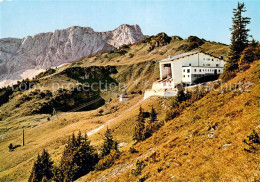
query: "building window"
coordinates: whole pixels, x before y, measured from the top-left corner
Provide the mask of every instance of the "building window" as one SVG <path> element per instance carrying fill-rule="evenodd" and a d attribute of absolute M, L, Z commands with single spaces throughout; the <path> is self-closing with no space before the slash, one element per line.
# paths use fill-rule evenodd
<path fill-rule="evenodd" d="M 196 69 L 193 70 L 196 72 Z"/>
<path fill-rule="evenodd" d="M 185 78 L 185 75 L 182 76 Z"/>
<path fill-rule="evenodd" d="M 190 75 L 187 76 L 190 77 Z"/>
<path fill-rule="evenodd" d="M 218 70 L 219 72 L 221 71 L 219 70 Z"/>
<path fill-rule="evenodd" d="M 183 69 L 183 72 L 185 72 L 185 69 Z"/>
<path fill-rule="evenodd" d="M 205 64 L 202 65 L 205 66 Z"/>
<path fill-rule="evenodd" d="M 214 61 L 214 59 L 211 60 Z"/>
<path fill-rule="evenodd" d="M 210 60 L 210 58 L 207 58 L 207 60 Z"/>
<path fill-rule="evenodd" d="M 205 65 L 208 66 L 210 66 L 210 64 Z"/>
<path fill-rule="evenodd" d="M 164 68 L 167 67 L 171 67 L 171 64 L 164 64 Z"/>
<path fill-rule="evenodd" d="M 216 64 L 216 67 L 220 66 L 218 65 L 220 64 Z"/>
<path fill-rule="evenodd" d="M 189 66 L 191 66 L 191 63 L 189 63 Z"/>
<path fill-rule="evenodd" d="M 190 69 L 187 69 L 187 73 L 190 73 Z"/>
<path fill-rule="evenodd" d="M 199 69 L 199 72 L 201 72 L 201 69 Z"/>

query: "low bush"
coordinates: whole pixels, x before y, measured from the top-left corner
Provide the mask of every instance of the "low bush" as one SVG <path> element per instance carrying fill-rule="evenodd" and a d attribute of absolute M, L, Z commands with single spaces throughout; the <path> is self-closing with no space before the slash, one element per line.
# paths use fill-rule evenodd
<path fill-rule="evenodd" d="M 138 152 L 132 145 L 129 150 L 129 151 L 131 154 L 135 153 L 139 153 Z"/>
<path fill-rule="evenodd" d="M 248 45 L 248 47 L 244 49 L 242 53 L 239 62 L 238 60 L 238 65 L 240 70 L 243 71 L 249 68 L 250 67 L 249 64 L 256 60 L 260 59 L 260 45 L 257 41 L 256 43 L 254 40 Z"/>
<path fill-rule="evenodd" d="M 180 109 L 178 108 L 173 108 L 175 109 L 168 110 L 166 113 L 165 120 L 166 122 L 171 120 L 180 115 Z"/>
<path fill-rule="evenodd" d="M 142 171 L 145 166 L 145 165 L 143 161 L 139 161 L 139 159 L 136 163 L 136 168 L 131 170 L 131 172 L 134 176 L 138 176 L 141 175 Z"/>
<path fill-rule="evenodd" d="M 185 44 L 182 44 L 179 48 L 178 46 L 178 50 L 190 51 L 191 50 L 198 48 L 203 44 L 205 43 L 205 40 L 201 39 L 197 38 L 199 37 L 194 36 L 190 36 Z"/>
<path fill-rule="evenodd" d="M 260 144 L 260 138 L 258 134 L 254 129 L 249 135 L 247 135 L 243 141 L 243 144 L 244 142 L 247 146 L 243 149 L 247 152 L 253 153 L 254 152 L 259 150 Z"/>
<path fill-rule="evenodd" d="M 226 82 L 231 79 L 235 77 L 236 76 L 236 72 L 234 71 L 225 71 L 225 69 L 222 75 L 221 74 L 221 79 L 225 82 Z"/>
<path fill-rule="evenodd" d="M 131 58 L 135 57 L 134 56 L 134 54 L 130 53 L 129 56 Z"/>
<path fill-rule="evenodd" d="M 116 150 L 113 149 L 109 152 L 111 153 L 105 156 L 105 157 L 100 160 L 99 161 L 95 168 L 97 170 L 104 170 L 110 167 L 114 164 L 115 160 L 118 159 L 119 155 L 120 157 L 120 153 Z"/>

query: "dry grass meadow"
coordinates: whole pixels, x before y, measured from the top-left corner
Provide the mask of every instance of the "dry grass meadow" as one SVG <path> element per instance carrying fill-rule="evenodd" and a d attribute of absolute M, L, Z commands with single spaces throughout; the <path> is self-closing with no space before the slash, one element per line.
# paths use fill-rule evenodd
<path fill-rule="evenodd" d="M 14 94 L 9 102 L 0 106 L 0 111 L 5 114 L 0 124 L 0 181 L 27 181 L 33 162 L 36 158 L 38 153 L 47 148 L 55 165 L 58 165 L 64 147 L 69 135 L 80 130 L 85 133 L 101 126 L 109 120 L 114 119 L 107 125 L 96 133 L 90 136 L 91 144 L 97 148 L 101 145 L 106 127 L 110 128 L 114 137 L 119 143 L 124 144 L 120 149 L 122 154 L 112 167 L 103 171 L 94 171 L 83 177 L 77 181 L 134 181 L 146 179 L 150 181 L 246 181 L 260 180 L 259 169 L 260 163 L 259 153 L 248 153 L 242 149 L 246 147 L 242 140 L 260 124 L 259 117 L 259 79 L 260 61 L 256 62 L 245 72 L 241 72 L 233 79 L 228 84 L 236 84 L 240 81 L 254 83 L 247 91 L 228 90 L 222 93 L 218 89 L 210 92 L 204 97 L 185 109 L 180 116 L 168 122 L 151 137 L 141 143 L 135 144 L 132 138 L 138 112 L 140 106 L 148 113 L 153 105 L 158 115 L 158 120 L 164 122 L 167 111 L 171 104 L 171 98 L 162 98 L 154 97 L 141 102 L 144 89 L 150 88 L 152 84 L 159 76 L 158 61 L 165 58 L 167 50 L 172 55 L 184 52 L 179 46 L 187 44 L 187 40 L 172 40 L 168 45 L 154 48 L 151 52 L 147 43 L 140 43 L 124 48 L 124 53 L 113 52 L 96 55 L 88 58 L 84 58 L 56 69 L 55 73 L 38 78 L 40 84 L 44 85 L 43 90 L 51 90 L 52 83 L 77 83 L 77 80 L 68 77 L 62 73 L 65 69 L 84 68 L 91 66 L 104 66 L 108 65 L 115 66 L 117 73 L 109 75 L 116 81 L 126 83 L 130 101 L 126 102 L 119 102 L 118 97 L 120 90 L 116 92 L 101 92 L 100 96 L 105 100 L 105 104 L 99 108 L 86 111 L 74 112 L 59 112 L 54 116 L 47 114 L 29 114 L 35 103 L 40 103 L 46 100 L 37 98 L 17 104 L 23 96 L 28 94 L 35 89 Z M 191 51 L 200 50 L 219 56 L 227 54 L 228 46 L 213 42 L 207 42 Z M 136 160 L 143 161 L 145 166 L 140 175 L 136 176 L 132 174 L 131 170 L 136 168 Z M 12 152 L 8 151 L 8 144 L 22 145 L 22 133 L 25 129 L 25 146 L 18 147 Z M 132 154 L 128 151 L 131 146 L 135 147 L 139 153 Z M 214 125 L 213 138 L 207 137 Z M 103 110 L 102 115 L 99 110 Z"/>

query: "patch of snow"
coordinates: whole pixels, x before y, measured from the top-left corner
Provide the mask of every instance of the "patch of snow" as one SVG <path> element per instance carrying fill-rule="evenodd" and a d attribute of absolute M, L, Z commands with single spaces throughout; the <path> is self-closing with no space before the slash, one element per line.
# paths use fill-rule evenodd
<path fill-rule="evenodd" d="M 0 88 L 10 85 L 8 86 L 11 86 L 17 83 L 17 81 L 24 79 L 28 79 L 27 78 L 31 79 L 40 73 L 46 70 L 44 69 L 27 69 L 29 70 L 25 70 L 21 75 L 20 73 L 20 78 L 22 79 L 9 79 L 1 81 L 0 82 Z"/>
<path fill-rule="evenodd" d="M 10 85 L 10 86 L 17 83 L 18 80 L 11 80 L 10 79 L 6 80 L 0 81 L 0 88 Z"/>
<path fill-rule="evenodd" d="M 22 79 L 26 79 L 27 78 L 31 79 L 35 76 L 44 71 L 46 70 L 44 69 L 29 69 L 25 71 L 20 75 L 22 78 Z"/>

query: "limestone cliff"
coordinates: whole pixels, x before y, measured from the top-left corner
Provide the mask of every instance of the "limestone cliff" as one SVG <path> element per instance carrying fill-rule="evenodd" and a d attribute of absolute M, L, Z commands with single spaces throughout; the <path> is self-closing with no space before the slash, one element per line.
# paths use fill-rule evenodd
<path fill-rule="evenodd" d="M 104 32 L 95 32 L 91 27 L 80 27 L 76 26 L 61 30 L 56 30 L 55 32 L 41 33 L 21 39 L 11 38 L 0 39 L 0 87 L 17 81 L 26 77 L 34 76 L 32 70 L 40 70 L 55 66 L 61 65 L 61 64 L 74 61 L 82 57 L 86 57 L 101 52 L 108 51 L 125 44 L 132 44 L 144 38 L 140 28 L 137 24 L 132 26 L 124 24 L 112 31 Z M 28 71 L 30 75 L 26 74 Z M 40 71 L 34 71 L 38 73 Z"/>

